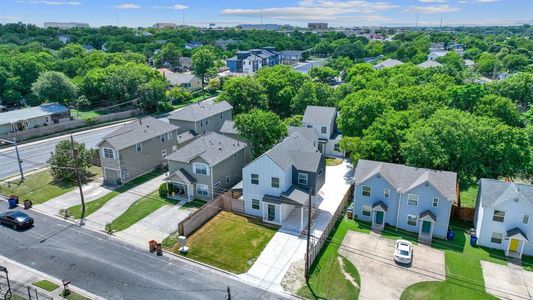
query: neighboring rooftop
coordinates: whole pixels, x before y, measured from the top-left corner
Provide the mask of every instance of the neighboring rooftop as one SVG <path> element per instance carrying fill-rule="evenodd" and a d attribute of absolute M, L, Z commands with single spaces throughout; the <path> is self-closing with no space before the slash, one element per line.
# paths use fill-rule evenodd
<path fill-rule="evenodd" d="M 289 126 L 288 129 L 288 134 L 289 136 L 293 134 L 294 132 L 298 132 L 299 133 L 309 141 L 314 144 L 318 139 L 318 135 L 317 131 L 313 128 L 301 127 Z"/>
<path fill-rule="evenodd" d="M 317 149 L 317 145 L 315 145 L 299 132 L 294 132 L 286 138 L 264 154 L 270 158 L 281 168 L 285 170 L 294 166 L 296 169 L 311 172 L 316 172 L 321 161 L 322 155 Z"/>
<path fill-rule="evenodd" d="M 389 58 L 375 65 L 374 67 L 379 68 L 385 68 L 392 67 L 403 64 L 404 63 L 400 61 L 395 59 L 391 59 Z"/>
<path fill-rule="evenodd" d="M 64 113 L 70 110 L 66 107 L 57 103 L 49 103 L 47 104 L 42 104 L 39 106 L 14 110 L 0 113 L 0 124 L 11 124 L 20 121 L 50 115 L 58 113 Z"/>
<path fill-rule="evenodd" d="M 311 123 L 325 125 L 329 125 L 336 118 L 337 112 L 334 107 L 314 106 L 307 106 L 303 117 L 302 122 L 307 123 Z"/>
<path fill-rule="evenodd" d="M 232 109 L 233 108 L 229 103 L 225 101 L 217 102 L 211 100 L 207 101 L 200 102 L 186 106 L 170 114 L 168 118 L 173 119 L 187 121 L 199 121 L 209 117 Z"/>
<path fill-rule="evenodd" d="M 163 134 L 178 129 L 179 127 L 151 117 L 145 117 L 128 123 L 116 130 L 103 137 L 102 141 L 99 144 L 106 141 L 110 144 L 117 150 L 123 149 L 147 140 L 158 137 Z"/>
<path fill-rule="evenodd" d="M 220 133 L 225 134 L 239 134 L 238 130 L 235 128 L 235 124 L 234 121 L 230 120 L 226 120 L 221 127 L 219 131 Z"/>
<path fill-rule="evenodd" d="M 420 67 L 425 69 L 429 68 L 438 67 L 444 66 L 442 64 L 436 61 L 430 60 L 428 60 L 426 61 L 417 65 Z"/>
<path fill-rule="evenodd" d="M 438 50 L 436 51 L 431 51 L 430 54 L 434 54 L 439 57 L 443 57 L 444 56 L 449 52 L 445 50 Z"/>
<path fill-rule="evenodd" d="M 431 169 L 411 167 L 405 165 L 382 162 L 360 159 L 357 164 L 354 180 L 355 184 L 360 184 L 376 174 L 383 176 L 398 192 L 403 193 L 408 191 L 418 186 L 423 183 L 428 182 L 432 184 L 442 195 L 454 203 L 457 202 L 457 193 L 456 189 L 457 175 L 455 172 L 431 170 Z"/>
<path fill-rule="evenodd" d="M 212 166 L 217 164 L 241 150 L 247 147 L 246 143 L 228 137 L 215 132 L 211 132 L 207 134 L 199 137 L 167 156 L 166 159 L 176 161 L 188 163 L 193 159 L 199 157 Z"/>
<path fill-rule="evenodd" d="M 513 201 L 517 199 L 527 204 L 533 209 L 533 185 L 503 181 L 492 179 L 483 179 L 479 180 L 481 205 L 483 207 L 490 207 L 495 206 L 504 202 Z"/>
<path fill-rule="evenodd" d="M 173 85 L 180 85 L 184 83 L 190 83 L 194 78 L 195 80 L 196 76 L 192 74 L 178 73 L 173 72 L 168 69 L 164 68 L 158 69 L 158 71 Z"/>

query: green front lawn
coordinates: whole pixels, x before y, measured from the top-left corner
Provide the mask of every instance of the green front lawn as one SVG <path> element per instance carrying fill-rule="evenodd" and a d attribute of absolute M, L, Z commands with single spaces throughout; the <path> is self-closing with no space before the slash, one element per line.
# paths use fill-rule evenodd
<path fill-rule="evenodd" d="M 18 195 L 20 201 L 31 200 L 35 204 L 40 204 L 66 193 L 77 187 L 77 183 L 56 182 L 48 170 L 43 170 L 26 176 L 25 180 L 21 182 L 0 183 L 0 194 L 5 196 Z M 91 168 L 92 177 L 87 180 L 101 176 L 101 169 L 95 166 Z"/>
<path fill-rule="evenodd" d="M 71 116 L 77 119 L 84 119 L 84 120 L 92 118 L 105 114 L 105 112 L 101 110 L 85 110 L 71 109 Z"/>
<path fill-rule="evenodd" d="M 90 300 L 90 298 L 84 296 L 72 291 L 69 291 L 71 292 L 67 295 L 62 297 L 66 298 L 64 299 L 75 300 Z"/>
<path fill-rule="evenodd" d="M 305 298 L 310 299 L 322 298 L 325 299 L 357 299 L 360 291 L 359 287 L 361 279 L 354 265 L 345 258 L 341 257 L 344 263 L 344 269 L 356 282 L 359 286 L 355 287 L 350 281 L 346 279 L 341 270 L 341 266 L 338 260 L 338 251 L 346 233 L 350 230 L 369 233 L 369 229 L 359 224 L 348 219 L 344 218 L 335 225 L 330 235 L 331 242 L 326 242 L 315 262 L 311 268 L 309 284 L 302 287 L 297 294 Z"/>
<path fill-rule="evenodd" d="M 326 166 L 335 166 L 340 165 L 343 161 L 342 159 L 336 158 L 326 158 Z"/>
<path fill-rule="evenodd" d="M 246 272 L 261 253 L 264 248 L 277 231 L 278 227 L 271 226 L 267 226 L 254 219 L 224 211 L 222 211 L 196 231 L 192 235 L 188 237 L 187 244 L 190 248 L 186 256 L 192 259 L 238 274 Z M 174 234 L 165 239 L 162 243 L 166 249 L 179 254 L 179 247 L 176 243 L 178 234 Z"/>
<path fill-rule="evenodd" d="M 207 202 L 207 201 L 200 199 L 193 199 L 192 201 L 188 202 L 187 202 L 179 208 L 185 209 L 194 208 L 199 208 L 206 204 Z"/>
<path fill-rule="evenodd" d="M 86 212 L 85 217 L 86 217 L 98 210 L 110 200 L 118 195 L 127 191 L 160 175 L 162 173 L 158 171 L 154 171 L 147 174 L 136 178 L 132 180 L 125 183 L 116 189 L 95 200 L 86 203 Z M 69 215 L 77 219 L 81 218 L 82 208 L 81 204 L 69 208 Z"/>
<path fill-rule="evenodd" d="M 51 292 L 59 288 L 59 285 L 47 280 L 40 280 L 42 281 L 33 282 L 32 285 L 36 286 L 49 292 Z"/>
<path fill-rule="evenodd" d="M 129 227 L 155 211 L 163 206 L 167 204 L 177 204 L 177 201 L 165 197 L 161 197 L 158 190 L 157 190 L 140 199 L 135 202 L 121 215 L 111 222 L 111 228 L 115 231 L 120 231 L 125 229 Z"/>

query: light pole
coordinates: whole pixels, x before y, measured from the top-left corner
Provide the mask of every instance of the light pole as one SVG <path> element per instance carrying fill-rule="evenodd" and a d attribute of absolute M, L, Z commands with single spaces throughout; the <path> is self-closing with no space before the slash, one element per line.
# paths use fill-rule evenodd
<path fill-rule="evenodd" d="M 19 168 L 21 179 L 22 182 L 24 180 L 24 176 L 22 167 L 21 163 L 23 162 L 21 161 L 18 149 L 16 138 L 14 137 L 12 141 L 0 138 L 0 141 L 3 143 L 8 143 L 13 144 L 16 152 L 17 160 Z"/>

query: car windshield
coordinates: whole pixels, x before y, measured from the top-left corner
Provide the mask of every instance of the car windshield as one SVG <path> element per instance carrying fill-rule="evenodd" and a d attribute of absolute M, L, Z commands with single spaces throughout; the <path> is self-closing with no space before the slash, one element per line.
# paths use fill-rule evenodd
<path fill-rule="evenodd" d="M 22 222 L 26 220 L 27 218 L 24 216 L 20 216 L 16 217 L 16 220 L 20 222 Z"/>
<path fill-rule="evenodd" d="M 399 253 L 404 256 L 408 256 L 409 254 L 410 253 L 406 250 L 399 250 Z"/>

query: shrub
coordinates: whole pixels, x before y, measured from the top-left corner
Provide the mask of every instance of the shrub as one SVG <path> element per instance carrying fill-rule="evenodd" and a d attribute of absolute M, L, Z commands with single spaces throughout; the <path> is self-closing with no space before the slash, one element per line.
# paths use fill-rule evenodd
<path fill-rule="evenodd" d="M 167 185 L 168 184 L 164 183 L 160 185 L 159 190 L 159 194 L 161 197 L 165 197 L 168 196 L 169 191 L 168 190 Z"/>

